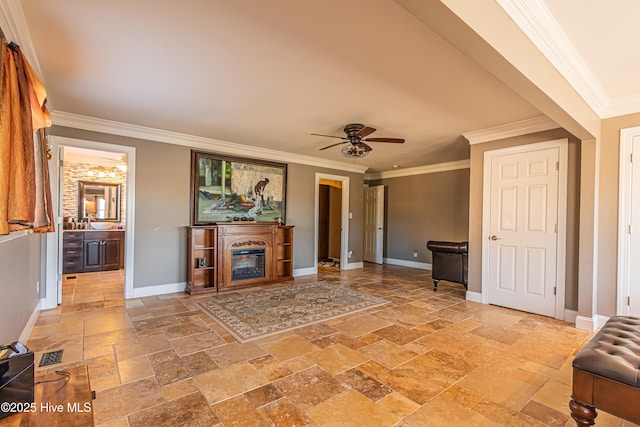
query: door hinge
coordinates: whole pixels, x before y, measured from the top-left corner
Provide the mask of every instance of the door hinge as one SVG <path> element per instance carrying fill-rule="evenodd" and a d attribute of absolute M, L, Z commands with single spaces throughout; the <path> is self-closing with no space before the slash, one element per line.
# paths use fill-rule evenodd
<path fill-rule="evenodd" d="M 633 153 L 630 153 L 630 162 L 633 163 Z"/>
<path fill-rule="evenodd" d="M 558 225 L 556 222 L 555 227 L 555 233 L 558 233 Z"/>
<path fill-rule="evenodd" d="M 559 171 L 559 161 L 557 161 L 556 164 L 556 170 Z"/>
<path fill-rule="evenodd" d="M 630 306 L 630 296 L 628 296 L 627 299 L 627 305 Z"/>
<path fill-rule="evenodd" d="M 64 160 L 60 160 L 59 163 L 59 167 L 64 167 Z"/>
<path fill-rule="evenodd" d="M 555 296 L 557 292 L 557 288 L 555 285 L 553 289 L 553 293 Z"/>

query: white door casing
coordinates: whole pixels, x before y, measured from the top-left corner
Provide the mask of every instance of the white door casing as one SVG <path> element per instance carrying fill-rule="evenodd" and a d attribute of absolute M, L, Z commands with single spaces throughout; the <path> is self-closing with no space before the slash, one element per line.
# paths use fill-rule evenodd
<path fill-rule="evenodd" d="M 512 308 L 562 319 L 564 318 L 564 295 L 565 255 L 567 139 L 486 152 L 484 166 L 483 259 L 483 302 Z"/>
<path fill-rule="evenodd" d="M 58 192 L 58 210 L 56 213 L 56 229 L 59 230 L 63 229 L 63 219 L 64 211 L 63 207 L 64 193 L 64 147 L 60 146 L 58 148 L 59 161 Z M 62 288 L 63 266 L 63 247 L 64 243 L 63 232 L 58 232 L 58 247 L 57 268 L 57 305 L 62 304 Z"/>
<path fill-rule="evenodd" d="M 384 186 L 380 185 L 372 187 L 366 187 L 364 194 L 365 204 L 364 208 L 365 212 L 364 219 L 364 260 L 370 262 L 381 264 L 383 263 L 384 223 Z"/>
<path fill-rule="evenodd" d="M 127 160 L 127 177 L 125 239 L 125 270 L 124 297 L 128 299 L 134 297 L 133 281 L 134 267 L 135 206 L 135 166 L 136 162 L 135 155 L 136 151 L 135 147 L 124 146 L 85 140 L 56 136 L 49 136 L 52 149 L 53 158 L 50 164 L 50 170 L 51 182 L 59 182 L 59 161 L 60 147 L 67 146 L 85 148 L 103 151 L 117 152 L 126 154 Z M 54 233 L 46 233 L 46 281 L 45 285 L 46 295 L 42 302 L 42 309 L 48 309 L 55 308 L 58 303 L 58 282 L 62 279 L 58 273 L 59 269 L 58 265 L 62 256 L 59 246 L 59 237 L 62 232 L 62 206 L 60 189 L 52 184 L 52 199 L 57 218 L 58 226 Z"/>

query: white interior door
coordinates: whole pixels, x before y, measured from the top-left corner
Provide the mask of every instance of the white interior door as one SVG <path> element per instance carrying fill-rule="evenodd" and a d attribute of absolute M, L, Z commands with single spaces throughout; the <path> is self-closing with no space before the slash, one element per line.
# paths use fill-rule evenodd
<path fill-rule="evenodd" d="M 631 155 L 634 160 L 631 164 L 631 193 L 630 202 L 631 210 L 629 242 L 629 253 L 631 262 L 629 262 L 629 273 L 628 308 L 630 316 L 640 316 L 640 263 L 633 261 L 639 259 L 640 255 L 640 167 L 638 167 L 638 159 L 640 159 L 640 136 L 634 136 L 632 142 L 632 150 Z"/>
<path fill-rule="evenodd" d="M 490 204 L 490 218 L 489 241 L 488 279 L 489 303 L 543 315 L 555 317 L 556 310 L 557 226 L 558 222 L 559 148 L 548 148 L 539 150 L 500 155 L 491 159 Z"/>
<path fill-rule="evenodd" d="M 364 260 L 370 262 L 381 264 L 383 263 L 383 249 L 384 227 L 384 186 L 366 187 L 364 196 L 365 200 L 364 235 Z"/>

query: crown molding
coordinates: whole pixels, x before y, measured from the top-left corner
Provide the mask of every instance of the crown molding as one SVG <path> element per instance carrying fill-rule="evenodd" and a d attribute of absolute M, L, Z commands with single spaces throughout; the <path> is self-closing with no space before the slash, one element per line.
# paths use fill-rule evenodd
<path fill-rule="evenodd" d="M 600 118 L 604 117 L 611 100 L 562 29 L 542 0 L 495 0 L 499 4 L 534 44 L 578 93 Z"/>
<path fill-rule="evenodd" d="M 619 98 L 611 101 L 607 108 L 603 117 L 600 118 L 609 118 L 628 114 L 640 112 L 640 95 L 632 96 L 623 98 Z"/>
<path fill-rule="evenodd" d="M 462 169 L 466 169 L 470 168 L 470 160 L 466 159 L 467 160 L 462 160 L 443 163 L 410 168 L 366 174 L 364 175 L 365 180 L 371 180 L 392 178 L 417 175 L 448 171 Z"/>
<path fill-rule="evenodd" d="M 363 174 L 369 166 L 329 160 L 258 147 L 245 145 L 202 137 L 135 125 L 58 111 L 51 111 L 52 119 L 54 125 L 104 133 L 128 137 L 213 151 L 225 154 L 269 160 L 307 165 Z"/>
<path fill-rule="evenodd" d="M 533 118 L 480 130 L 464 133 L 463 136 L 468 140 L 470 145 L 482 143 L 506 138 L 519 136 L 558 128 L 561 127 L 547 116 L 542 116 Z"/>

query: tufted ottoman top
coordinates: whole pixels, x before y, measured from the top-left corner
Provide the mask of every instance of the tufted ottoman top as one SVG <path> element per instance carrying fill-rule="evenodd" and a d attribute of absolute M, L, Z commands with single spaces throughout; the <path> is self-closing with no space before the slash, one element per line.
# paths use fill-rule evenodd
<path fill-rule="evenodd" d="M 572 366 L 581 370 L 626 384 L 636 388 L 640 388 L 640 318 L 623 316 L 616 316 L 609 319 L 601 329 L 574 359 Z"/>

